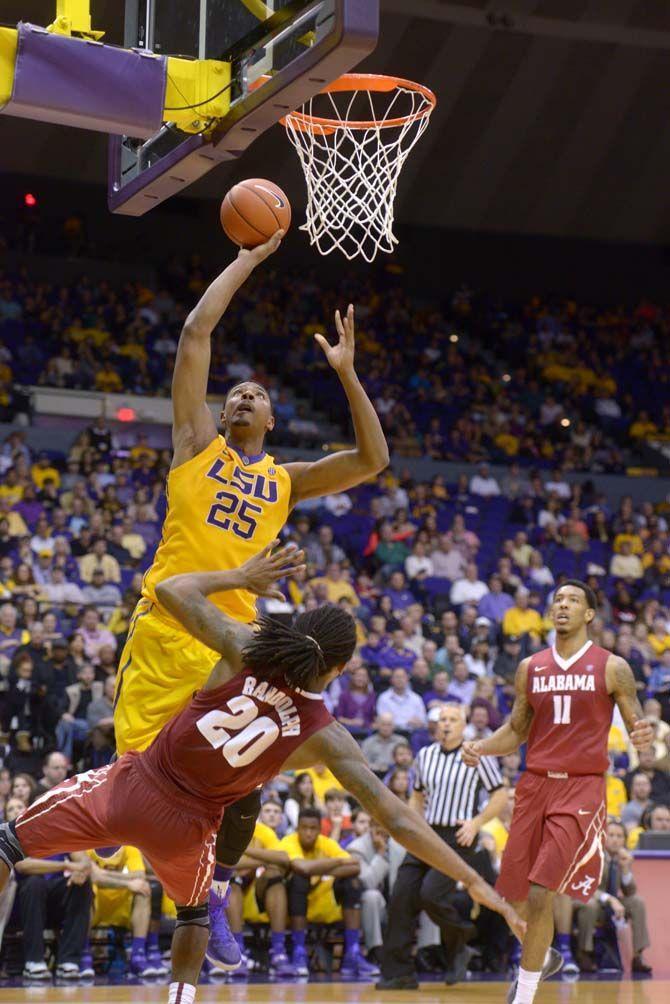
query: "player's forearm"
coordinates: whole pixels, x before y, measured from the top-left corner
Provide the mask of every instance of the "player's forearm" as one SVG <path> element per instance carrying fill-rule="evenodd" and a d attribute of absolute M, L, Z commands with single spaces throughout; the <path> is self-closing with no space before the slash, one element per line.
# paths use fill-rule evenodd
<path fill-rule="evenodd" d="M 376 819 L 386 828 L 393 838 L 413 854 L 434 868 L 467 886 L 478 877 L 473 869 L 468 866 L 459 855 L 440 839 L 422 817 L 391 795 L 394 804 L 386 803 L 376 808 Z"/>
<path fill-rule="evenodd" d="M 252 861 L 255 867 L 258 863 L 272 865 L 287 870 L 290 866 L 290 860 L 287 852 L 260 848 L 248 847 L 244 856 Z"/>
<path fill-rule="evenodd" d="M 355 455 L 360 465 L 371 475 L 383 470 L 389 464 L 389 450 L 382 427 L 375 409 L 352 366 L 351 370 L 338 373 L 349 404 L 351 417 L 355 435 Z"/>
<path fill-rule="evenodd" d="M 410 797 L 409 804 L 410 808 L 421 816 L 424 817 L 425 801 L 423 792 L 415 790 L 413 790 Z"/>
<path fill-rule="evenodd" d="M 188 573 L 171 577 L 156 585 L 156 595 L 159 603 L 183 625 L 187 631 L 204 644 L 230 659 L 236 658 L 250 636 L 250 630 L 226 615 L 207 599 L 207 594 L 244 587 L 244 578 L 239 569 L 224 572 Z"/>
<path fill-rule="evenodd" d="M 24 858 L 15 865 L 15 869 L 17 873 L 28 875 L 42 875 L 65 871 L 67 866 L 67 862 L 56 861 L 47 859 Z"/>
<path fill-rule="evenodd" d="M 236 291 L 242 286 L 253 270 L 253 261 L 250 256 L 236 258 L 209 286 L 194 309 L 189 314 L 185 323 L 183 336 L 209 340 L 211 334 L 223 315 Z"/>
<path fill-rule="evenodd" d="M 510 723 L 505 723 L 489 737 L 483 740 L 478 741 L 477 750 L 481 755 L 496 756 L 505 756 L 515 752 L 526 741 L 527 735 L 521 735 L 514 730 Z"/>

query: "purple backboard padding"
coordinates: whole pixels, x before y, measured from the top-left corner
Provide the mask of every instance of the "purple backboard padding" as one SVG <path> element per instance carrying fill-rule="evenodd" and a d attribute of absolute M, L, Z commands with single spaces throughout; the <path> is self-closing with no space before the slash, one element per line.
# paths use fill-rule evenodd
<path fill-rule="evenodd" d="M 153 135 L 162 125 L 167 69 L 167 59 L 51 33 L 27 23 L 19 23 L 18 28 L 18 45 L 12 96 L 2 110 L 5 114 L 122 135 L 131 135 L 143 138 Z"/>
<path fill-rule="evenodd" d="M 223 122 L 219 135 L 211 143 L 199 136 L 190 137 L 160 160 L 125 184 L 121 184 L 120 172 L 121 154 L 121 138 L 114 136 L 110 138 L 108 204 L 111 211 L 136 216 L 141 215 L 195 181 L 221 162 L 238 157 L 264 131 L 286 114 L 287 108 L 296 109 L 320 90 L 323 85 L 350 71 L 376 47 L 379 29 L 379 0 L 338 0 L 336 7 L 336 22 L 333 32 L 294 61 L 265 85 L 249 96 L 245 109 L 233 108 Z"/>

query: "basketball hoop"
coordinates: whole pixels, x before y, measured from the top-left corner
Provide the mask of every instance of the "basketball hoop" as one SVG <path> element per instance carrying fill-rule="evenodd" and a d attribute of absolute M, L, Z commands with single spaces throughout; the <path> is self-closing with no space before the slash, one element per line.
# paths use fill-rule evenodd
<path fill-rule="evenodd" d="M 436 103 L 436 96 L 425 86 L 396 77 L 355 73 L 344 75 L 330 84 L 299 109 L 287 115 L 282 121 L 299 156 L 307 185 L 307 221 L 300 228 L 309 234 L 310 242 L 324 256 L 338 248 L 349 261 L 359 255 L 371 263 L 379 250 L 390 253 L 398 242 L 393 233 L 394 203 L 399 175 L 409 153 L 426 128 Z"/>

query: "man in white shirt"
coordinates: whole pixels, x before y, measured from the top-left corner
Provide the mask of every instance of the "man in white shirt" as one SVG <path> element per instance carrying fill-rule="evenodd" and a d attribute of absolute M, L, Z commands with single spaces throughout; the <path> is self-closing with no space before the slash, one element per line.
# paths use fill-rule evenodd
<path fill-rule="evenodd" d="M 422 542 L 417 542 L 414 546 L 412 552 L 405 561 L 405 569 L 408 579 L 422 578 L 434 575 L 434 568 L 432 559 L 426 553 L 426 545 Z"/>
<path fill-rule="evenodd" d="M 463 554 L 462 550 L 455 546 L 447 534 L 442 534 L 437 549 L 431 555 L 434 576 L 449 579 L 452 583 L 464 575 L 467 561 Z"/>
<path fill-rule="evenodd" d="M 478 473 L 471 478 L 469 488 L 470 494 L 484 498 L 490 498 L 498 496 L 502 493 L 497 480 L 491 474 L 488 464 L 483 463 L 479 465 Z"/>
<path fill-rule="evenodd" d="M 52 570 L 51 577 L 51 582 L 44 585 L 43 590 L 51 604 L 60 605 L 71 604 L 80 605 L 84 605 L 84 596 L 80 587 L 76 584 L 66 580 L 65 573 L 62 568 L 57 567 Z"/>
<path fill-rule="evenodd" d="M 631 541 L 625 540 L 620 545 L 621 550 L 619 554 L 613 555 L 610 565 L 610 575 L 619 578 L 629 580 L 637 580 L 642 578 L 644 573 L 641 561 L 638 555 L 632 553 L 632 545 Z"/>
<path fill-rule="evenodd" d="M 401 668 L 395 668 L 391 676 L 391 687 L 380 695 L 377 701 L 377 714 L 392 713 L 395 727 L 404 730 L 411 730 L 424 726 L 426 722 L 426 709 L 421 697 L 411 689 L 407 672 Z"/>
<path fill-rule="evenodd" d="M 550 478 L 546 483 L 545 487 L 548 495 L 553 493 L 561 499 L 566 500 L 571 498 L 571 487 L 569 483 L 561 473 L 559 468 L 553 470 Z"/>
<path fill-rule="evenodd" d="M 460 606 L 466 603 L 472 603 L 477 604 L 482 597 L 488 593 L 488 587 L 485 582 L 479 579 L 477 565 L 473 562 L 468 562 L 466 569 L 465 576 L 453 583 L 450 593 L 450 602 L 455 606 Z"/>

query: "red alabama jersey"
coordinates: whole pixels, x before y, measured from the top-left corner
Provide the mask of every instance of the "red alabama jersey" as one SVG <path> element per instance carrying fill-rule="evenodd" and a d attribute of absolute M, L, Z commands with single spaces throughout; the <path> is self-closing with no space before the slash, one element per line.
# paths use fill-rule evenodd
<path fill-rule="evenodd" d="M 199 691 L 186 708 L 163 728 L 153 743 L 141 756 L 146 767 L 193 802 L 207 815 L 233 803 L 276 776 L 286 759 L 313 734 L 333 721 L 320 694 L 313 694 L 261 681 L 247 671 L 216 689 Z"/>
<path fill-rule="evenodd" d="M 528 666 L 527 693 L 533 714 L 527 749 L 527 766 L 530 771 L 541 774 L 576 775 L 604 774 L 608 766 L 608 737 L 615 702 L 607 690 L 605 669 L 611 653 L 589 642 L 569 660 L 562 659 L 554 648 L 546 649 L 532 656 Z"/>

